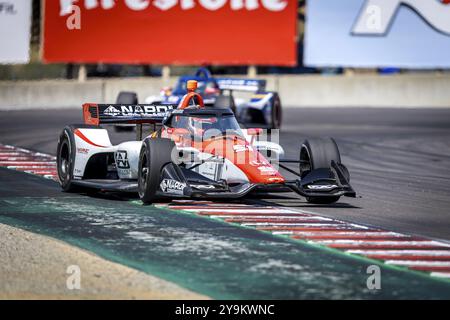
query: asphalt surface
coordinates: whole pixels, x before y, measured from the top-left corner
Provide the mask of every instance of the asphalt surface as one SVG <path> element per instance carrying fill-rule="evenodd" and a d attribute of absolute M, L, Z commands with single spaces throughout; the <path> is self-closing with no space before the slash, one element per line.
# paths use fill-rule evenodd
<path fill-rule="evenodd" d="M 0 296 L 15 298 L 32 298 L 39 293 L 41 298 L 61 298 L 70 294 L 69 298 L 176 298 L 209 297 L 218 299 L 450 299 L 450 284 L 446 281 L 380 263 L 383 287 L 379 290 L 369 290 L 367 269 L 376 262 L 294 240 L 187 213 L 142 205 L 140 201 L 111 194 L 92 195 L 63 193 L 54 181 L 0 167 L 0 236 L 5 225 L 28 231 L 29 236 L 16 233 L 3 238 L 0 247 L 0 256 L 6 256 L 6 262 L 0 272 L 6 280 L 0 286 Z M 64 272 L 68 263 L 79 265 L 82 271 L 82 292 L 68 293 L 64 286 Z M 62 251 L 52 245 L 45 245 L 36 234 L 44 235 L 82 249 L 104 259 L 90 263 L 87 258 L 66 250 Z M 151 280 L 135 273 L 141 282 L 129 277 L 132 272 L 111 272 L 111 268 L 105 265 L 105 260 L 150 274 Z M 30 269 L 40 280 L 26 276 Z"/>
<path fill-rule="evenodd" d="M 284 121 L 280 139 L 289 159 L 298 157 L 299 148 L 303 140 L 308 137 L 330 136 L 335 138 L 341 150 L 343 163 L 349 168 L 351 175 L 351 182 L 361 199 L 343 198 L 337 205 L 327 206 L 310 205 L 295 193 L 261 200 L 282 205 L 300 208 L 336 218 L 380 227 L 396 231 L 426 236 L 441 239 L 450 240 L 450 136 L 450 109 L 409 109 L 317 108 L 290 108 L 284 110 Z M 57 137 L 65 124 L 81 123 L 81 110 L 52 110 L 10 111 L 0 112 L 0 143 L 11 144 L 46 153 L 55 154 Z M 133 139 L 135 133 L 117 133 L 110 129 L 112 143 Z"/>

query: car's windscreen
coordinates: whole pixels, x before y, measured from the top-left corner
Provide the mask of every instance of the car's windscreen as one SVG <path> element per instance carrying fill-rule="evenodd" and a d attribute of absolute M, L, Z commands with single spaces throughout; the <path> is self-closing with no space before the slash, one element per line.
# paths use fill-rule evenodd
<path fill-rule="evenodd" d="M 233 115 L 218 116 L 212 115 L 178 115 L 171 118 L 170 127 L 175 128 L 187 129 L 193 136 L 200 136 L 206 139 L 214 136 L 229 135 L 233 135 L 244 136 L 237 121 Z"/>

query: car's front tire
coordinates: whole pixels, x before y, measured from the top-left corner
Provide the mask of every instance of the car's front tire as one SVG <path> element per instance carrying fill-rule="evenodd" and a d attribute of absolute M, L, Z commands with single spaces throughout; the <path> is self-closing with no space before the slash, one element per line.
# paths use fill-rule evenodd
<path fill-rule="evenodd" d="M 150 204 L 157 200 L 157 193 L 161 180 L 161 173 L 164 166 L 172 162 L 171 157 L 171 152 L 175 146 L 174 142 L 169 139 L 155 138 L 157 139 L 145 139 L 141 148 L 139 160 L 138 179 L 138 190 L 139 196 L 143 203 Z"/>
<path fill-rule="evenodd" d="M 70 126 L 66 126 L 62 132 L 59 138 L 57 149 L 57 169 L 59 181 L 61 186 L 64 191 L 68 192 L 75 191 L 76 188 L 72 185 L 73 175 L 73 168 L 75 160 L 75 146 L 74 148 L 75 143 L 72 129 Z"/>
<path fill-rule="evenodd" d="M 313 170 L 324 168 L 330 168 L 331 162 L 333 161 L 340 166 L 341 162 L 341 156 L 336 142 L 331 138 L 314 138 L 305 140 L 300 149 L 300 175 L 303 177 Z M 331 204 L 337 202 L 340 198 L 340 196 L 322 196 L 320 197 L 306 197 L 306 200 L 311 203 L 318 204 Z"/>
<path fill-rule="evenodd" d="M 77 129 L 98 129 L 98 126 L 89 125 L 83 124 L 78 124 L 74 125 L 69 125 L 65 127 L 61 133 L 58 141 L 57 150 L 57 171 L 60 184 L 62 188 L 65 192 L 78 192 L 89 191 L 89 189 L 84 188 L 77 186 L 73 183 L 74 177 L 74 170 L 76 154 L 76 145 L 74 131 Z"/>

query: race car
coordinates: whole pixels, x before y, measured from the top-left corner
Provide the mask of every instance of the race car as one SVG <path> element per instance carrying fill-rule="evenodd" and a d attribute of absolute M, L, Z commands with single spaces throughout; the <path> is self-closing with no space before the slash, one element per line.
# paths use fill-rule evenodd
<path fill-rule="evenodd" d="M 272 129 L 276 129 L 280 128 L 282 120 L 282 110 L 281 101 L 278 93 L 266 91 L 266 80 L 256 79 L 220 78 L 213 77 L 208 69 L 204 68 L 199 68 L 195 75 L 188 75 L 180 77 L 177 84 L 174 88 L 168 87 L 162 89 L 160 95 L 150 96 L 145 99 L 145 104 L 178 104 L 183 97 L 187 92 L 186 84 L 190 80 L 194 80 L 198 82 L 198 87 L 197 92 L 203 96 L 205 106 L 228 107 L 232 109 L 239 123 L 248 128 L 257 127 Z M 120 92 L 116 100 L 116 104 L 138 104 L 138 98 L 136 93 L 132 92 Z M 248 92 L 253 93 L 249 101 L 241 98 L 236 98 L 232 95 L 234 91 Z"/>
<path fill-rule="evenodd" d="M 206 106 L 202 96 L 196 92 L 197 81 L 187 81 L 188 92 L 177 105 L 129 105 L 83 104 L 84 125 L 67 125 L 60 135 L 57 151 L 57 168 L 61 187 L 68 192 L 94 190 L 129 192 L 137 193 L 142 201 L 147 204 L 166 199 L 184 198 L 193 199 L 223 199 L 240 198 L 257 191 L 284 192 L 295 192 L 313 203 L 329 204 L 338 201 L 341 196 L 355 197 L 356 193 L 349 184 L 350 177 L 347 169 L 342 163 L 337 145 L 332 138 L 306 140 L 300 147 L 298 159 L 284 159 L 284 149 L 277 143 L 262 138 L 262 129 L 241 129 L 231 109 Z M 138 127 L 136 141 L 128 141 L 115 145 L 111 144 L 107 131 L 100 124 L 124 124 L 133 124 Z M 150 125 L 155 128 L 142 140 L 142 125 Z M 280 170 L 293 174 L 297 177 L 289 180 Z M 285 163 L 298 164 L 298 170 L 290 169 Z"/>

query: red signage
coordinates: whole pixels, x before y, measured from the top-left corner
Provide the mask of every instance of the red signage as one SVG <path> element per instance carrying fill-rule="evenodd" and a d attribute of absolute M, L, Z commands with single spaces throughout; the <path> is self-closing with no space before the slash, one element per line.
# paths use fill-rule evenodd
<path fill-rule="evenodd" d="M 60 62 L 89 63 L 171 64 L 277 65 L 294 66 L 297 62 L 296 40 L 297 36 L 297 1 L 292 0 L 45 0 L 45 9 L 43 48 L 43 58 L 45 62 L 54 63 Z"/>

